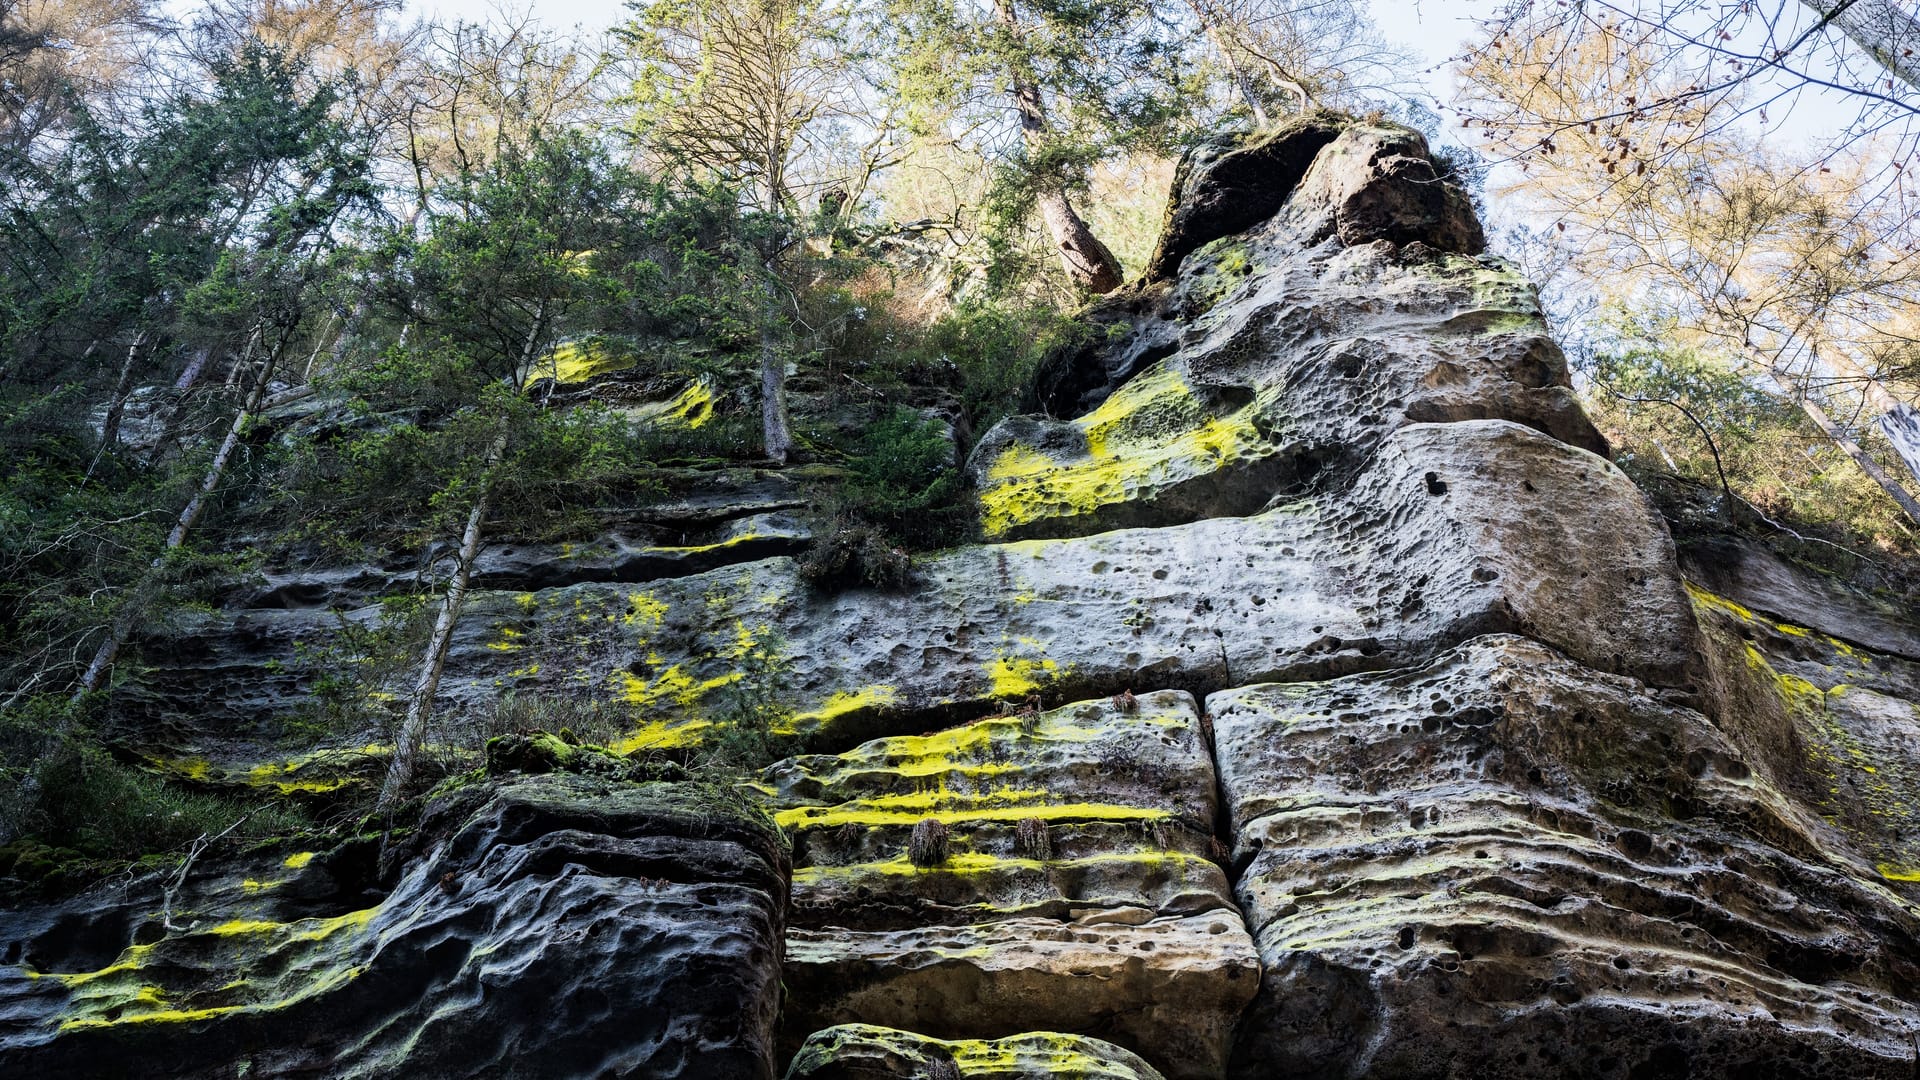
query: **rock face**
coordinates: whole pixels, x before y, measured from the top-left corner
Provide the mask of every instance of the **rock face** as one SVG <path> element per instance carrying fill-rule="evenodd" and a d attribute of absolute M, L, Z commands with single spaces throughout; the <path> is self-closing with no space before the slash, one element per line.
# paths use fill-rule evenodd
<path fill-rule="evenodd" d="M 940 1073 L 969 1080 L 1024 1080 L 1031 1077 L 1071 1076 L 1083 1080 L 1161 1080 L 1161 1074 L 1135 1055 L 1097 1039 L 1053 1033 L 1029 1033 L 997 1040 L 943 1041 L 871 1025 L 851 1024 L 816 1032 L 796 1056 L 787 1080 L 917 1080 Z"/>
<path fill-rule="evenodd" d="M 1641 683 L 1597 674 L 1529 640 L 1503 636 L 1476 639 L 1426 667 L 1333 680 L 1241 688 L 1209 697 L 1242 871 L 1238 890 L 1266 965 L 1261 999 L 1242 1025 L 1235 1076 L 1449 1076 L 1469 1046 L 1477 1077 L 1650 1075 L 1893 1075 L 1910 1067 L 1909 1023 L 1920 925 L 1856 867 L 1831 857 L 1821 825 L 1764 780 L 1703 714 L 1663 703 Z"/>
<path fill-rule="evenodd" d="M 441 710 L 478 716 L 507 692 L 607 705 L 627 722 L 605 753 L 533 733 L 495 742 L 494 775 L 434 804 L 407 846 L 380 863 L 360 841 L 299 863 L 282 853 L 215 860 L 191 875 L 162 926 L 158 885 L 0 915 L 0 1074 L 106 1075 L 137 1059 L 158 1075 L 441 1075 L 1144 1078 L 1913 1077 L 1920 1013 L 1920 630 L 1912 616 L 1725 531 L 1672 534 L 1581 412 L 1531 289 L 1485 246 L 1469 201 L 1404 130 L 1310 116 L 1262 137 L 1220 139 L 1189 157 L 1148 275 L 1090 309 L 1105 332 L 1051 358 L 1033 388 L 1040 410 L 987 433 L 969 459 L 989 542 L 918 559 L 909 589 L 828 594 L 807 585 L 793 556 L 810 542 L 790 472 L 709 475 L 579 552 L 523 545 L 489 552 L 441 680 Z M 282 759 L 259 736 L 310 694 L 319 673 L 286 660 L 376 614 L 401 564 L 292 572 L 147 646 L 144 673 L 119 698 L 154 766 L 191 782 L 316 797 L 369 782 L 388 749 L 371 742 Z M 770 818 L 674 773 L 759 730 L 786 756 L 745 786 Z"/>
<path fill-rule="evenodd" d="M 1165 691 L 983 721 L 931 735 L 878 740 L 837 756 L 794 758 L 768 771 L 782 825 L 793 835 L 797 854 L 786 972 L 789 1001 L 785 1024 L 795 1041 L 822 1027 L 855 1019 L 947 1038 L 982 1037 L 1034 1028 L 1092 1034 L 1156 1056 L 1174 1077 L 1216 1076 L 1224 1065 L 1235 1021 L 1256 990 L 1259 966 L 1222 869 L 1210 860 L 1216 804 L 1214 773 L 1191 696 Z M 1098 996 L 1081 990 L 1090 979 L 1102 985 Z"/>
<path fill-rule="evenodd" d="M 421 833 L 438 836 L 385 897 L 365 908 L 336 878 L 355 869 L 299 852 L 204 880 L 171 910 L 175 929 L 167 932 L 147 895 L 81 913 L 23 911 L 0 917 L 0 941 L 13 970 L 0 976 L 0 1043 L 9 1075 L 198 1077 L 309 1074 L 342 1077 L 624 1076 L 769 1078 L 777 1072 L 773 1043 L 787 862 L 770 821 L 686 784 L 616 785 L 556 773 L 454 798 L 431 810 Z"/>

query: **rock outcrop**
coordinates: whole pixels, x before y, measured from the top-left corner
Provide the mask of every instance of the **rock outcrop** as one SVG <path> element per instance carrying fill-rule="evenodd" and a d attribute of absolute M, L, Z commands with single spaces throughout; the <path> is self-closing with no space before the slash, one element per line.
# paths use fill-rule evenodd
<path fill-rule="evenodd" d="M 430 807 L 410 870 L 377 900 L 366 896 L 367 850 L 281 853 L 200 875 L 173 898 L 140 889 L 91 904 L 0 915 L 0 950 L 14 970 L 0 981 L 0 1056 L 9 1075 L 53 1077 L 434 1076 L 770 1078 L 778 1072 L 773 1041 L 788 863 L 773 824 L 757 812 L 691 783 L 618 784 L 553 773 L 454 794 Z"/>
<path fill-rule="evenodd" d="M 946 1038 L 979 1038 L 1032 1028 L 1091 1034 L 1155 1056 L 1172 1077 L 1215 1077 L 1224 1066 L 1235 1022 L 1257 988 L 1259 964 L 1213 849 L 1216 784 L 1195 701 L 1184 692 L 1164 691 L 991 719 L 929 735 L 878 740 L 837 756 L 792 758 L 768 771 L 780 822 L 795 839 L 796 864 L 787 960 L 787 1029 L 796 1040 L 835 1023 L 859 1020 Z M 1102 986 L 1097 996 L 1080 990 L 1090 980 Z"/>
<path fill-rule="evenodd" d="M 915 1080 L 943 1074 L 965 1080 L 1024 1080 L 1036 1077 L 1070 1076 L 1082 1080 L 1161 1080 L 1161 1075 L 1143 1060 L 1121 1048 L 1096 1039 L 1053 1033 L 1029 1033 L 996 1040 L 944 1041 L 870 1025 L 852 1024 L 817 1032 L 796 1055 L 787 1080 Z"/>
<path fill-rule="evenodd" d="M 811 542 L 789 473 L 717 473 L 578 552 L 528 545 L 489 551 L 441 680 L 442 710 L 478 714 L 507 692 L 594 701 L 630 720 L 604 751 L 534 734 L 497 741 L 493 774 L 441 800 L 384 864 L 362 843 L 300 863 L 265 853 L 198 868 L 179 894 L 100 892 L 0 918 L 0 1072 L 98 1076 L 139 1054 L 159 1075 L 376 1074 L 431 1060 L 431 1075 L 922 1077 L 1422 1078 L 1912 1077 L 1920 1016 L 1920 623 L 1732 532 L 1673 535 L 1580 410 L 1531 288 L 1485 245 L 1471 206 L 1412 132 L 1326 116 L 1195 150 L 1146 276 L 1089 309 L 1102 331 L 1049 359 L 1033 390 L 1040 408 L 982 436 L 969 461 L 988 541 L 918 558 L 907 589 L 828 593 L 808 583 L 795 556 Z M 386 750 L 376 743 L 280 758 L 258 736 L 311 692 L 316 673 L 286 661 L 352 622 L 369 626 L 404 565 L 294 572 L 147 645 L 147 669 L 119 700 L 152 740 L 149 761 L 188 781 L 318 797 L 369 781 Z M 764 735 L 784 758 L 741 787 L 768 815 L 680 775 L 739 739 Z"/>

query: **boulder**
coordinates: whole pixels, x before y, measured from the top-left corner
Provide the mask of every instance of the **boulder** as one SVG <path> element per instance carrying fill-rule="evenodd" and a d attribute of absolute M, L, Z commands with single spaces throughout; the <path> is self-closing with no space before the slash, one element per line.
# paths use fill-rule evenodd
<path fill-rule="evenodd" d="M 360 855 L 298 853 L 261 862 L 238 888 L 231 864 L 204 878 L 172 905 L 172 930 L 161 922 L 155 895 L 137 891 L 92 911 L 76 903 L 0 915 L 0 1061 L 11 1076 L 212 1077 L 313 1074 L 341 1077 L 771 1077 L 787 859 L 772 823 L 737 801 L 694 784 L 621 784 L 551 773 L 458 794 L 430 809 L 420 831 L 420 853 L 390 892 L 368 903 L 348 885 L 320 887 L 329 867 L 349 878 Z M 101 947 L 118 936 L 117 956 Z"/>

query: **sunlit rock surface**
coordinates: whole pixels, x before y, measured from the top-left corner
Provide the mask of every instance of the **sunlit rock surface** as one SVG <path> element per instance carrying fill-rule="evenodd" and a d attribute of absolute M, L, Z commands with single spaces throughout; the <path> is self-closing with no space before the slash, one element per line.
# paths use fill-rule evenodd
<path fill-rule="evenodd" d="M 1686 1062 L 1687 1075 L 1774 1075 L 1905 1069 L 1919 920 L 1889 895 L 1876 870 L 1829 846 L 1829 829 L 1767 780 L 1704 715 L 1665 703 L 1643 684 L 1586 670 L 1534 642 L 1503 636 L 1477 639 L 1426 667 L 1326 681 L 1241 688 L 1209 697 L 1242 871 L 1238 889 L 1266 965 L 1262 995 L 1243 1024 L 1234 1075 L 1447 1076 L 1470 1047 L 1477 1076 L 1610 1076 L 1650 1061 Z"/>
<path fill-rule="evenodd" d="M 878 740 L 839 755 L 794 758 L 767 771 L 782 826 L 793 836 L 796 855 L 786 973 L 789 994 L 785 1026 L 795 1040 L 836 1022 L 861 1021 L 955 1039 L 1037 1028 L 1097 1035 L 1151 1056 L 1170 1077 L 1219 1075 L 1236 1021 L 1257 986 L 1258 962 L 1220 866 L 1213 830 L 1217 806 L 1215 779 L 1195 703 L 1185 692 L 1162 691 L 991 719 L 929 735 Z"/>
<path fill-rule="evenodd" d="M 1577 404 L 1531 288 L 1485 246 L 1470 205 L 1411 132 L 1317 116 L 1199 147 L 1181 168 L 1162 240 L 1145 277 L 1088 310 L 1096 331 L 1050 359 L 1032 387 L 1037 409 L 986 434 L 969 459 L 987 541 L 917 558 L 908 588 L 827 593 L 805 582 L 796 559 L 813 541 L 797 470 L 688 468 L 661 502 L 608 514 L 601 537 L 572 547 L 501 540 L 486 552 L 436 702 L 449 717 L 482 718 L 508 695 L 600 704 L 623 724 L 606 752 L 527 732 L 499 742 L 491 778 L 471 778 L 379 859 L 377 842 L 202 860 L 170 906 L 154 880 L 0 915 L 0 1074 L 100 1076 L 391 1075 L 1212 1078 L 1913 1077 L 1920 1006 L 1920 626 L 1905 612 L 1730 529 L 1665 518 L 1617 467 Z M 435 558 L 414 551 L 354 566 L 291 567 L 148 640 L 116 703 L 148 766 L 210 790 L 264 791 L 317 806 L 375 783 L 391 748 L 369 739 L 290 754 L 272 741 L 280 723 L 311 705 L 342 623 L 364 627 Z M 584 353 L 554 400 L 601 396 L 641 416 L 699 423 L 702 388 L 631 384 Z M 743 708 L 771 716 L 779 762 L 734 791 L 678 780 L 739 731 Z"/>

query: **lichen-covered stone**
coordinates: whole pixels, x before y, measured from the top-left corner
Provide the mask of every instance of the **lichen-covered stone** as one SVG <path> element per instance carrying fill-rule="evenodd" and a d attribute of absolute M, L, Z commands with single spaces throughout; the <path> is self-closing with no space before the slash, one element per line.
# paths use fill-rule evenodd
<path fill-rule="evenodd" d="M 1244 869 L 1237 888 L 1264 958 L 1263 988 L 1238 1037 L 1233 1075 L 1446 1077 L 1535 1077 L 1897 1075 L 1910 1068 L 1920 912 L 1901 902 L 1803 806 L 1768 782 L 1703 714 L 1669 704 L 1637 681 L 1595 673 L 1532 641 L 1502 636 L 1474 640 L 1427 666 L 1314 683 L 1245 688 L 1211 695 L 1222 780 Z"/>
<path fill-rule="evenodd" d="M 988 538 L 1055 537 L 1256 512 L 1278 496 L 1344 488 L 1392 432 L 1410 423 L 1510 419 L 1604 456 L 1608 448 L 1574 399 L 1564 358 L 1550 337 L 1533 290 L 1510 264 L 1478 253 L 1460 232 L 1451 186 L 1433 181 L 1424 143 L 1415 132 L 1353 127 L 1320 151 L 1310 174 L 1275 217 L 1190 250 L 1176 279 L 1144 285 L 1095 309 L 1094 318 L 1119 329 L 1074 354 L 1050 358 L 1040 398 L 1048 412 L 1075 420 L 1011 417 L 984 436 L 970 460 Z M 1418 242 L 1407 226 L 1349 221 L 1429 213 L 1434 217 Z M 1420 209 L 1407 201 L 1440 199 L 1443 207 Z"/>
<path fill-rule="evenodd" d="M 1417 660 L 1478 632 L 1533 632 L 1592 666 L 1668 683 L 1684 681 L 1692 629 L 1664 526 L 1625 476 L 1605 460 L 1509 422 L 1474 421 L 1405 427 L 1391 436 L 1352 489 L 1257 515 L 1062 540 L 964 548 L 919 562 L 916 587 L 899 594 L 814 592 L 790 560 L 774 559 L 642 586 L 582 585 L 538 592 L 472 595 L 454 641 L 441 687 L 445 707 L 482 709 L 503 691 L 603 696 L 631 708 L 636 726 L 621 750 L 685 746 L 746 693 L 783 710 L 782 735 L 842 748 L 871 735 L 924 728 L 930 714 L 963 718 L 990 702 L 1089 697 L 1147 685 L 1216 688 L 1272 679 L 1308 678 Z M 283 708 L 296 680 L 279 689 L 238 669 L 274 653 L 209 625 L 147 680 L 148 703 L 242 727 L 262 720 L 248 709 Z M 229 676 L 235 699 L 209 703 L 196 689 Z M 316 619 L 300 625 L 323 640 L 327 630 Z"/>
<path fill-rule="evenodd" d="M 876 1023 L 945 1037 L 994 1038 L 1037 1027 L 1099 1035 L 1135 1049 L 1176 1077 L 1218 1075 L 1233 1025 L 1257 983 L 1257 960 L 1214 853 L 1215 783 L 1195 703 L 1182 691 L 1161 691 L 991 719 L 931 734 L 875 740 L 840 755 L 794 758 L 768 769 L 764 779 L 796 848 L 784 1029 L 793 1043 L 824 1026 L 845 1022 Z M 947 841 L 935 858 L 912 860 L 909 834 L 926 822 L 939 822 Z"/>
<path fill-rule="evenodd" d="M 947 1041 L 873 1025 L 849 1023 L 814 1033 L 794 1058 L 786 1080 L 923 1080 L 940 1070 L 959 1080 L 1038 1080 L 1070 1077 L 1076 1080 L 1161 1080 L 1161 1074 L 1139 1057 L 1116 1045 L 1084 1036 L 1049 1032 L 1031 1032 L 999 1039 Z"/>
<path fill-rule="evenodd" d="M 650 1076 L 769 1078 L 776 1072 L 772 1043 L 787 861 L 772 824 L 743 806 L 691 784 L 626 785 L 554 773 L 466 794 L 429 811 L 420 832 L 420 854 L 385 897 L 363 898 L 353 888 L 359 856 L 297 853 L 262 863 L 248 887 L 232 888 L 230 871 L 205 879 L 175 902 L 173 931 L 161 926 L 154 895 L 137 891 L 84 915 L 86 925 L 71 926 L 75 906 L 0 914 L 0 1071 L 16 1076 L 155 1077 L 322 1074 L 335 1077 Z"/>
<path fill-rule="evenodd" d="M 1077 1030 L 1135 1049 L 1173 1079 L 1219 1076 L 1234 1021 L 1259 984 L 1260 967 L 1237 911 L 1223 910 L 1201 915 L 1152 919 L 1136 923 L 1018 918 L 965 926 L 932 926 L 896 931 L 795 930 L 787 938 L 787 1023 L 803 1030 L 856 1017 L 872 1023 L 934 1031 L 955 1038 L 988 1037 L 1077 1019 Z"/>
<path fill-rule="evenodd" d="M 1692 584 L 1689 590 L 1704 630 L 1706 664 L 1727 736 L 1770 783 L 1790 793 L 1836 835 L 1833 844 L 1856 852 L 1885 886 L 1920 904 L 1920 707 L 1920 662 L 1897 653 L 1880 652 L 1811 627 L 1776 618 Z M 1812 620 L 1898 643 L 1901 629 L 1871 605 L 1830 603 L 1806 612 Z M 1767 599 L 1769 586 L 1794 594 L 1776 575 L 1788 570 L 1781 564 L 1761 563 L 1767 575 L 1740 592 Z M 1741 586 L 1741 579 L 1722 577 L 1722 582 Z"/>

